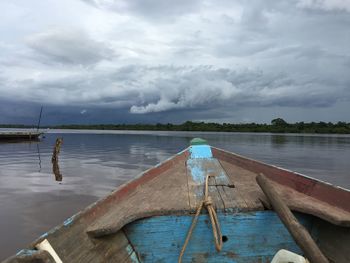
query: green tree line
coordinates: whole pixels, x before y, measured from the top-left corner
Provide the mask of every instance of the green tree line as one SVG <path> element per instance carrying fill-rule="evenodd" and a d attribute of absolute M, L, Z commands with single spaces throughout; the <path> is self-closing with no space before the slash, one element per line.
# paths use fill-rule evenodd
<path fill-rule="evenodd" d="M 280 117 L 272 120 L 270 124 L 248 123 L 238 123 L 240 124 L 228 123 L 200 122 L 187 121 L 181 124 L 162 123 L 152 124 L 100 124 L 84 125 L 76 124 L 64 125 L 46 126 L 40 128 L 67 129 L 75 129 L 118 130 L 134 130 L 167 131 L 198 131 L 233 132 L 258 132 L 281 133 L 315 133 L 324 134 L 328 133 L 343 134 L 350 134 L 350 123 L 340 121 L 335 123 L 329 122 L 304 122 L 288 123 Z M 0 128 L 35 128 L 34 126 L 18 125 L 10 125 L 2 124 Z"/>

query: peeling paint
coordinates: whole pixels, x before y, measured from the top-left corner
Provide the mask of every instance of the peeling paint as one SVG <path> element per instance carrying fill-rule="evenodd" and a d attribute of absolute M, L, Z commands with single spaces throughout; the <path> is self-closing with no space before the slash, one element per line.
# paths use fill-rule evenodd
<path fill-rule="evenodd" d="M 187 162 L 187 166 L 189 169 L 191 173 L 191 175 L 194 181 L 200 183 L 200 184 L 204 183 L 206 175 L 209 172 L 204 169 L 203 161 L 212 160 L 212 154 L 211 149 L 209 145 L 194 145 L 189 148 L 190 155 L 189 158 Z"/>
<path fill-rule="evenodd" d="M 130 262 L 136 263 L 140 263 L 140 262 L 136 254 L 136 253 L 130 244 L 126 247 L 126 250 L 129 256 L 129 259 L 132 261 Z"/>
<path fill-rule="evenodd" d="M 187 166 L 194 181 L 198 183 L 203 184 L 205 180 L 206 176 L 206 175 L 211 174 L 215 175 L 218 180 L 222 182 L 227 182 L 225 183 L 229 184 L 229 181 L 224 170 L 222 168 L 218 160 L 214 158 L 210 158 L 206 159 L 188 159 L 187 162 Z"/>
<path fill-rule="evenodd" d="M 63 224 L 64 226 L 68 226 L 72 223 L 73 223 L 75 216 L 74 214 L 73 216 L 65 220 Z"/>
<path fill-rule="evenodd" d="M 48 232 L 46 232 L 40 236 L 39 239 L 43 239 L 47 237 L 48 236 Z"/>
<path fill-rule="evenodd" d="M 210 224 L 207 223 L 208 219 L 208 215 L 200 215 L 185 254 L 184 253 L 183 262 L 207 262 L 211 263 L 222 262 L 270 262 L 272 258 L 279 249 L 284 248 L 299 254 L 303 253 L 298 246 L 275 212 L 271 211 L 257 211 L 259 212 L 239 213 L 219 213 L 218 215 L 223 235 L 225 236 L 224 245 L 221 252 L 217 252 L 213 243 L 213 238 Z M 187 234 L 187 228 L 191 224 L 193 217 L 189 215 L 180 215 L 176 216 L 165 216 L 153 217 L 136 221 L 126 226 L 125 230 L 132 245 L 142 256 L 142 262 L 177 262 L 183 244 Z M 296 214 L 299 221 L 309 230 L 312 226 L 312 217 L 302 214 Z"/>
<path fill-rule="evenodd" d="M 130 257 L 131 262 L 136 263 L 140 263 L 140 261 L 139 261 L 137 256 L 135 252 L 134 252 L 130 255 L 129 259 Z"/>
<path fill-rule="evenodd" d="M 17 256 L 30 256 L 38 252 L 37 250 L 31 249 L 23 249 L 19 251 L 16 255 Z"/>
<path fill-rule="evenodd" d="M 197 160 L 189 159 L 187 162 L 187 167 L 189 168 L 190 172 L 191 175 L 194 181 L 200 183 L 204 183 L 205 179 L 205 171 L 202 169 L 201 164 L 201 163 L 195 161 Z"/>
<path fill-rule="evenodd" d="M 126 250 L 128 254 L 129 255 L 133 253 L 134 252 L 133 249 L 130 244 L 126 247 Z"/>

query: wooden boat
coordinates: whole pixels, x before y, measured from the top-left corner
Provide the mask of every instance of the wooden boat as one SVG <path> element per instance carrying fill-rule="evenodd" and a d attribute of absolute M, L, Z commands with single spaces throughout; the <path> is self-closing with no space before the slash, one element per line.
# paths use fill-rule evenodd
<path fill-rule="evenodd" d="M 315 252 L 325 257 L 319 262 L 350 262 L 350 191 L 303 175 L 253 160 L 207 145 L 204 140 L 193 139 L 190 147 L 162 163 L 146 171 L 136 179 L 119 187 L 108 196 L 68 219 L 61 225 L 44 234 L 27 247 L 4 262 L 178 262 L 182 251 L 182 262 L 269 262 L 281 248 L 307 257 Z M 314 247 L 307 245 L 314 240 L 317 249 L 313 252 Z M 299 222 L 294 222 L 289 210 L 291 210 Z M 209 198 L 205 198 L 205 185 L 208 181 L 207 189 Z M 212 231 L 212 221 L 216 240 L 216 247 Z M 215 249 L 222 243 L 221 251 Z M 214 221 L 216 212 L 218 222 Z M 308 258 L 312 263 L 317 261 Z M 194 217 L 196 225 L 192 225 Z M 206 206 L 201 211 L 200 206 Z M 186 237 L 188 241 L 184 248 Z"/>
<path fill-rule="evenodd" d="M 34 131 L 1 131 L 0 134 L 0 141 L 30 141 L 39 140 L 39 138 L 43 133 L 44 132 Z"/>

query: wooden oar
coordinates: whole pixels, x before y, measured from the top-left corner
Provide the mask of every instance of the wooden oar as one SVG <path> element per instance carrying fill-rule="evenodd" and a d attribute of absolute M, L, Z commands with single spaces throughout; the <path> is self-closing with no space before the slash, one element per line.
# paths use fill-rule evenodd
<path fill-rule="evenodd" d="M 291 211 L 279 195 L 270 181 L 263 174 L 259 174 L 256 178 L 257 182 L 267 197 L 273 208 L 296 242 L 304 253 L 307 259 L 312 263 L 329 263 L 328 259 L 324 255 L 310 235 L 308 231 L 300 224 Z"/>

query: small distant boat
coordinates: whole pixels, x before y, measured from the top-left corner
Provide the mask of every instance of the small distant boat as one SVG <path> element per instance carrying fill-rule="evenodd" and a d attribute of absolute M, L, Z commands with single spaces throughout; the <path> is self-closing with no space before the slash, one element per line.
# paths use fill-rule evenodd
<path fill-rule="evenodd" d="M 38 131 L 0 131 L 0 141 L 15 141 L 13 140 L 22 141 L 30 141 L 39 140 L 40 136 L 41 136 L 45 133 Z"/>
<path fill-rule="evenodd" d="M 188 148 L 162 163 L 146 171 L 134 180 L 119 187 L 111 194 L 68 219 L 4 262 L 152 262 L 271 262 L 308 262 L 331 262 L 344 263 L 350 261 L 350 191 L 303 175 L 237 155 L 208 145 L 204 140 L 194 138 Z M 283 261 L 288 255 L 295 258 Z"/>
<path fill-rule="evenodd" d="M 16 130 L 18 131 L 10 130 L 6 130 L 0 131 L 0 142 L 9 141 L 13 142 L 14 141 L 38 141 L 40 138 L 45 133 L 42 131 L 40 131 L 40 124 L 42 115 L 43 107 L 42 105 L 41 107 L 38 122 L 36 130 L 30 130 L 32 129 L 26 130 Z"/>

